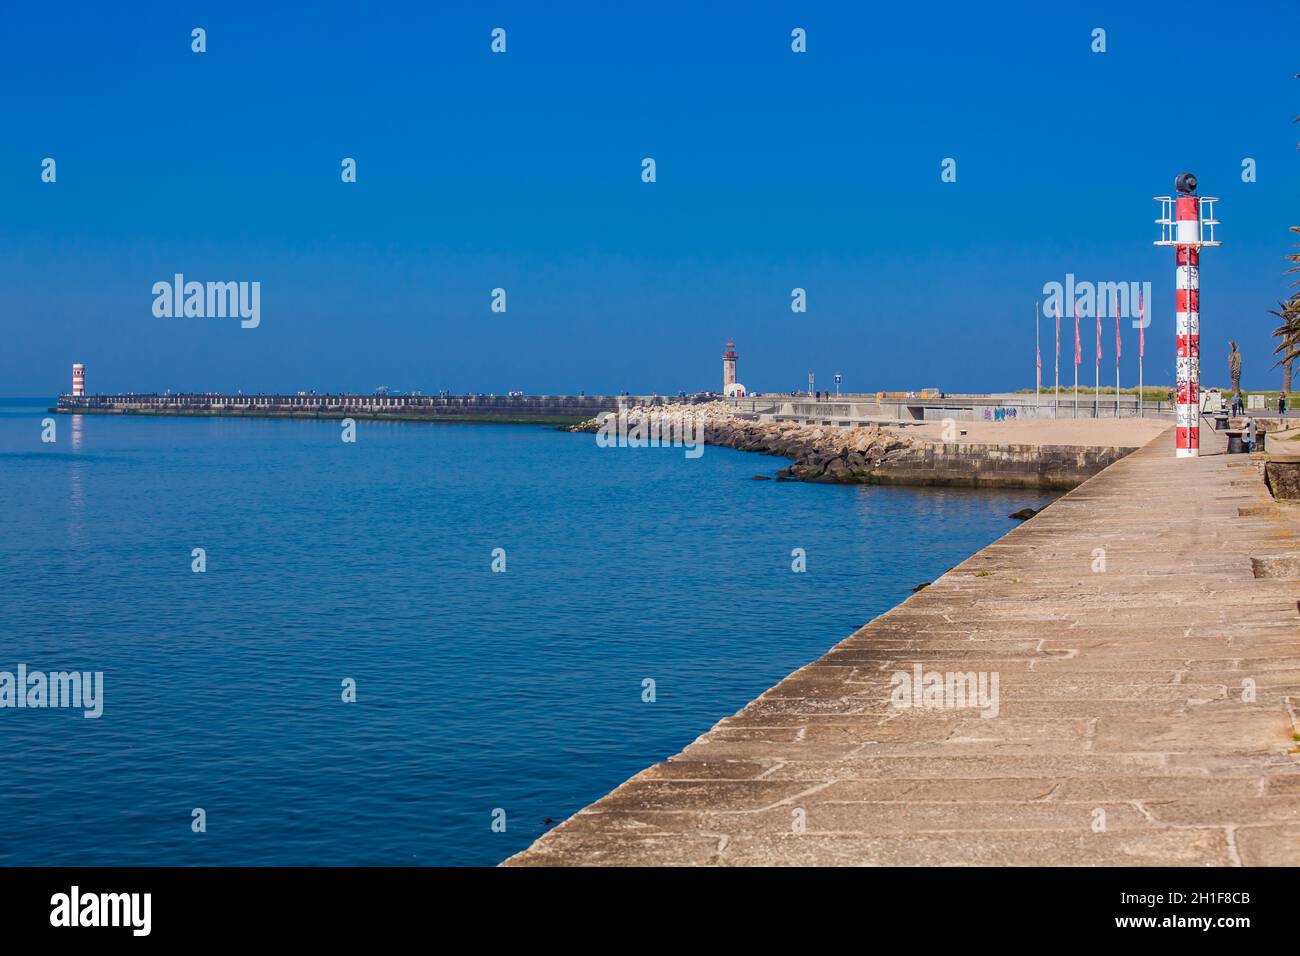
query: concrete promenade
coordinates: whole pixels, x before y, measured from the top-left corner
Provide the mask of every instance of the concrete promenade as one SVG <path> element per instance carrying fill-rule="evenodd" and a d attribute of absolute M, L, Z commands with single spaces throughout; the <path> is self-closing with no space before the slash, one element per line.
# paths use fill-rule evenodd
<path fill-rule="evenodd" d="M 1300 588 L 1295 562 L 1275 557 L 1300 550 L 1300 526 L 1292 509 L 1273 502 L 1247 455 L 1225 456 L 1222 437 L 1203 427 L 1204 456 L 1176 461 L 1171 431 L 1105 470 L 780 683 L 665 762 L 654 765 L 552 830 L 506 865 L 831 865 L 1297 865 L 1300 861 Z M 998 675 L 998 716 L 982 718 L 976 709 L 897 707 L 890 676 L 919 664 L 927 672 L 972 672 Z M 1255 577 L 1261 567 L 1285 576 Z"/>
<path fill-rule="evenodd" d="M 729 400 L 738 415 L 763 421 L 829 425 L 849 425 L 869 423 L 903 423 L 952 421 L 969 422 L 993 420 L 998 412 L 1018 421 L 1065 421 L 1126 418 L 1144 417 L 1171 423 L 1175 407 L 1166 401 L 1139 401 L 1136 395 L 1102 397 L 1095 405 L 1091 396 L 1076 407 L 1071 399 L 1055 402 L 1051 392 L 1035 397 L 1032 393 L 1015 393 L 952 396 L 880 397 L 869 395 L 822 396 L 818 401 L 804 395 L 759 395 Z"/>

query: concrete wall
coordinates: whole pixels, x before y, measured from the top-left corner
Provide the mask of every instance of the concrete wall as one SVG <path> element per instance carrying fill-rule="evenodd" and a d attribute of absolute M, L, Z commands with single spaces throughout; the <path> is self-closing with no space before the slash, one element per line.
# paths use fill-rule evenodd
<path fill-rule="evenodd" d="M 913 451 L 900 459 L 888 460 L 872 473 L 871 482 L 882 484 L 931 485 L 1065 490 L 1075 487 L 1136 449 L 1129 447 L 1116 447 L 927 442 L 920 451 Z"/>
<path fill-rule="evenodd" d="M 730 400 L 737 413 L 763 422 L 796 422 L 802 424 L 833 425 L 890 422 L 912 422 L 954 420 L 959 422 L 993 420 L 998 411 L 1017 419 L 1070 419 L 1076 417 L 1074 402 L 1063 393 L 1059 406 L 1054 406 L 1050 393 L 1036 402 L 1033 396 L 974 396 L 876 400 L 870 397 L 815 401 L 805 397 L 763 396 Z M 1174 408 L 1168 402 L 1143 402 L 1140 408 L 1135 396 L 1121 394 L 1118 409 L 1114 397 L 1102 398 L 1097 405 L 1081 396 L 1077 412 L 1079 418 L 1137 417 L 1173 418 Z"/>

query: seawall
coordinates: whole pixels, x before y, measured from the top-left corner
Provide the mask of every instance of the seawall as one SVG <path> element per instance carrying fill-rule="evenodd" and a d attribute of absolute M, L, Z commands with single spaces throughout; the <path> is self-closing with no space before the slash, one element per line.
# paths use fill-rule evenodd
<path fill-rule="evenodd" d="M 999 411 L 1021 421 L 1110 418 L 1155 417 L 1172 419 L 1175 407 L 1167 402 L 1139 401 L 1135 395 L 1121 395 L 1117 402 L 1113 395 L 1095 403 L 1090 395 L 1081 399 L 1077 407 L 1065 391 L 1058 403 L 1049 389 L 1040 395 L 1013 393 L 974 395 L 916 395 L 909 397 L 885 395 L 845 395 L 838 398 L 827 395 L 818 400 L 803 396 L 779 395 L 754 395 L 732 401 L 737 413 L 766 421 L 832 425 L 887 421 L 912 422 L 952 420 L 962 422 L 989 420 Z"/>
<path fill-rule="evenodd" d="M 867 480 L 875 484 L 929 485 L 1070 490 L 1137 449 L 1131 447 L 956 443 L 927 442 L 921 448 L 886 463 L 872 472 Z"/>
<path fill-rule="evenodd" d="M 703 419 L 705 443 L 791 458 L 793 463 L 778 476 L 802 481 L 1068 490 L 1132 451 L 1131 447 L 937 442 L 899 434 L 871 424 L 837 427 L 751 420 L 737 417 L 737 405 L 704 398 L 670 400 L 660 396 L 322 395 L 126 394 L 60 397 L 53 411 L 65 414 L 113 414 L 147 416 L 212 416 L 254 418 L 334 419 L 345 418 L 404 421 L 578 425 L 578 430 L 597 431 L 604 414 L 629 407 L 635 415 L 669 416 L 688 412 Z"/>
<path fill-rule="evenodd" d="M 736 417 L 731 405 L 713 401 L 692 406 L 671 405 L 650 409 L 634 409 L 614 417 L 606 413 L 575 426 L 573 430 L 605 434 L 605 440 L 653 441 L 664 436 L 700 438 L 707 444 L 789 458 L 793 463 L 777 472 L 779 478 L 822 483 L 857 483 L 1069 490 L 1133 451 L 1133 447 L 933 441 L 871 423 L 839 427 L 758 421 Z"/>
<path fill-rule="evenodd" d="M 74 397 L 64 394 L 52 411 L 60 413 L 301 418 L 355 418 L 418 421 L 570 424 L 619 407 L 620 402 L 654 403 L 654 397 L 622 398 L 615 396 L 513 396 L 467 395 L 454 396 L 330 395 L 117 394 Z"/>
<path fill-rule="evenodd" d="M 1225 456 L 1221 435 L 1203 430 L 1203 457 L 1175 460 L 1169 432 L 1107 468 L 716 725 L 676 755 L 648 768 L 545 834 L 506 865 L 1293 865 L 1300 856 L 1300 582 L 1300 515 L 1267 493 L 1256 462 L 1244 455 Z M 980 709 L 944 693 L 954 675 L 997 677 L 996 707 Z M 897 693 L 916 668 L 939 679 L 934 699 Z"/>

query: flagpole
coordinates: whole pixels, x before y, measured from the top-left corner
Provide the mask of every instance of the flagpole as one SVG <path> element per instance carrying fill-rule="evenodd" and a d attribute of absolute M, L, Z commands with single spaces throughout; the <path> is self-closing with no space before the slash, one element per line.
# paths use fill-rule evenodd
<path fill-rule="evenodd" d="M 1115 295 L 1116 336 L 1116 409 L 1115 413 L 1117 420 L 1120 416 L 1120 357 L 1121 353 L 1120 346 L 1120 320 L 1118 295 Z"/>
<path fill-rule="evenodd" d="M 1094 405 L 1094 418 L 1099 418 L 1099 374 L 1101 351 L 1101 319 L 1098 309 L 1097 318 L 1096 353 L 1095 368 Z"/>
<path fill-rule="evenodd" d="M 1139 382 L 1138 403 L 1139 417 L 1143 417 L 1143 378 L 1144 334 L 1145 325 L 1144 310 L 1144 304 L 1141 291 L 1139 291 L 1139 309 L 1140 313 L 1139 332 Z"/>
<path fill-rule="evenodd" d="M 1079 327 L 1077 301 L 1075 307 L 1075 350 L 1074 371 L 1074 418 L 1078 418 L 1078 368 L 1081 358 L 1081 351 L 1079 337 Z"/>
<path fill-rule="evenodd" d="M 1036 300 L 1035 307 L 1035 331 L 1036 353 L 1036 378 L 1035 401 L 1035 418 L 1039 417 L 1038 407 L 1040 399 L 1039 395 L 1041 383 L 1041 356 L 1039 326 L 1039 304 Z"/>
<path fill-rule="evenodd" d="M 1054 411 L 1053 418 L 1056 419 L 1059 414 L 1059 363 L 1060 343 L 1059 339 L 1061 304 L 1058 302 L 1056 313 L 1056 321 L 1055 326 L 1056 330 L 1055 341 L 1054 374 Z"/>

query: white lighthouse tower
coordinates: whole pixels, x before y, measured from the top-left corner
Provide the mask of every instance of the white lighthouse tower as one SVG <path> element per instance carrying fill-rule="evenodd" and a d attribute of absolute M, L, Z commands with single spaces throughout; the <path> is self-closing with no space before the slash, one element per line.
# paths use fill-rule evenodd
<path fill-rule="evenodd" d="M 738 356 L 733 341 L 728 341 L 722 354 L 723 364 L 723 394 L 727 397 L 743 397 L 747 394 L 745 387 L 736 381 L 737 361 Z"/>

